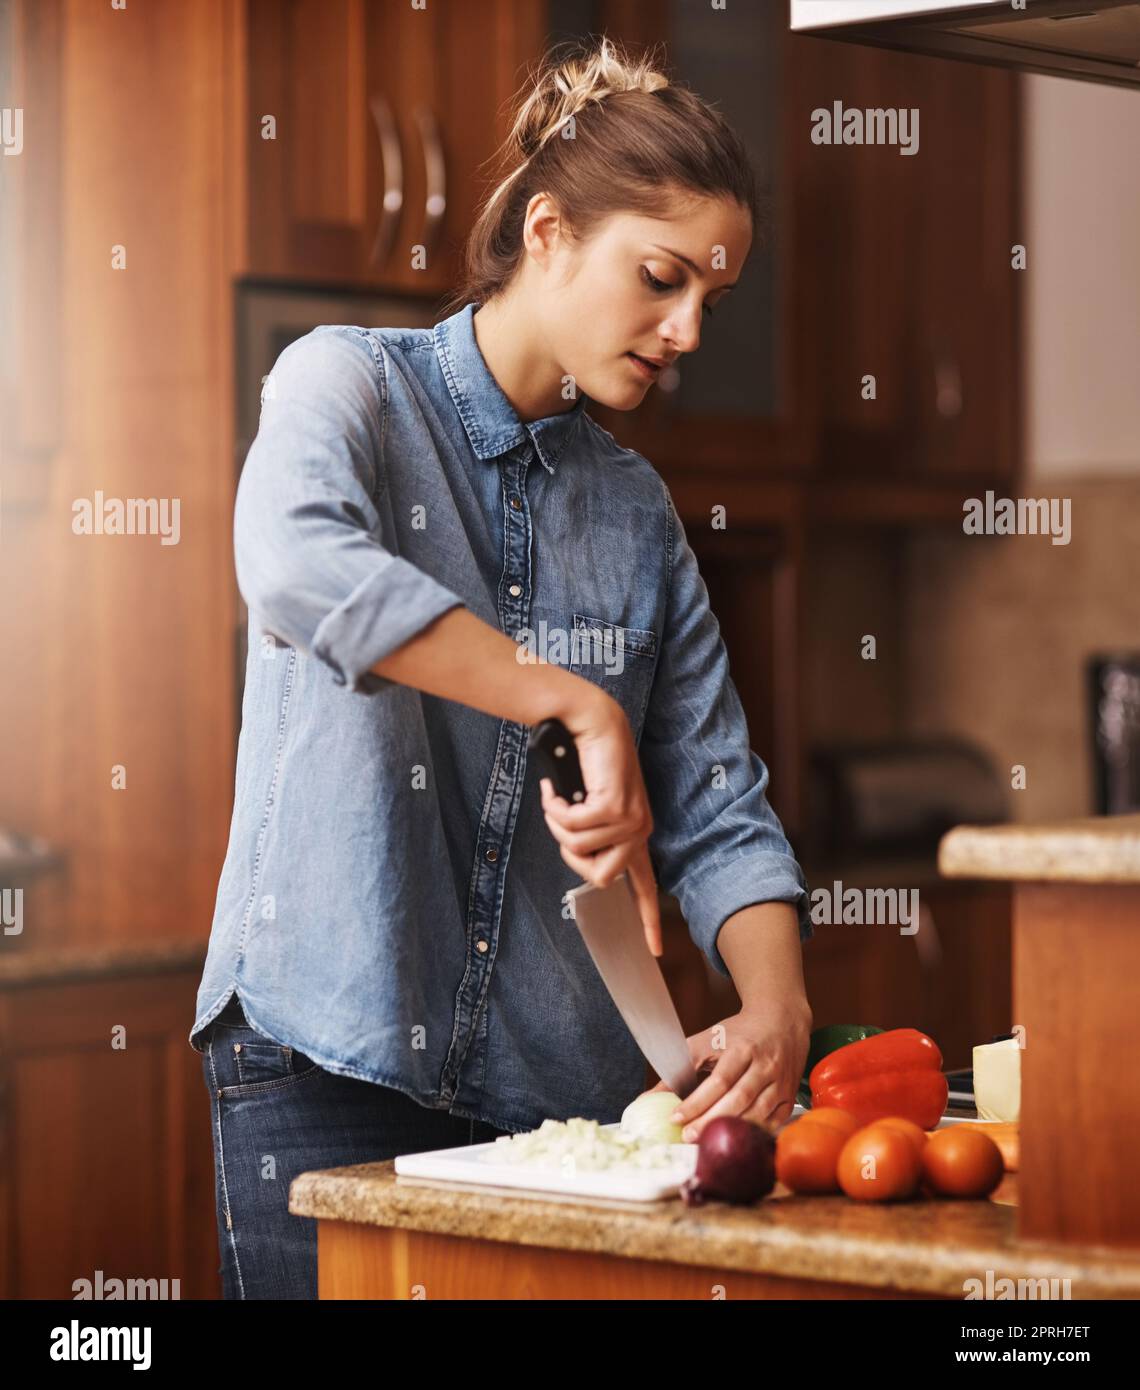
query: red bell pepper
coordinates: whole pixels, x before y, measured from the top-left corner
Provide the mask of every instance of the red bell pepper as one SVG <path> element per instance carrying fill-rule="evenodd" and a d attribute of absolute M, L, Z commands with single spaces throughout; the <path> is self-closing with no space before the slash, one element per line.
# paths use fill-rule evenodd
<path fill-rule="evenodd" d="M 813 1068 L 809 1076 L 813 1107 L 831 1106 L 850 1112 L 863 1125 L 888 1116 L 906 1117 L 925 1129 L 935 1129 L 945 1110 L 949 1086 L 942 1072 L 942 1054 L 933 1039 L 915 1029 L 905 1028 L 892 1030 L 848 1044 L 825 1057 Z"/>

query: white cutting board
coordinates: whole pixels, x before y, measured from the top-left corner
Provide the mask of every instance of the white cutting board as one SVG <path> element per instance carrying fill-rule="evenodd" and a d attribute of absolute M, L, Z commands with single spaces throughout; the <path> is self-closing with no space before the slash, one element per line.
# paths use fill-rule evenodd
<path fill-rule="evenodd" d="M 697 1144 L 672 1144 L 673 1164 L 658 1169 L 603 1170 L 574 1172 L 528 1164 L 495 1161 L 495 1140 L 487 1143 L 399 1156 L 395 1160 L 395 1173 L 412 1185 L 450 1187 L 457 1184 L 468 1190 L 485 1190 L 495 1193 L 509 1190 L 513 1196 L 547 1198 L 553 1195 L 567 1200 L 608 1201 L 620 1204 L 654 1202 L 677 1196 L 680 1183 L 695 1170 Z M 938 1128 L 959 1123 L 970 1117 L 944 1116 Z M 804 1113 L 804 1108 L 797 1104 L 792 1111 L 791 1120 Z M 618 1123 L 600 1126 L 603 1130 L 616 1131 Z"/>
<path fill-rule="evenodd" d="M 570 1171 L 515 1162 L 495 1161 L 496 1141 L 482 1144 L 401 1156 L 395 1158 L 395 1170 L 398 1177 L 434 1184 L 461 1184 L 466 1188 L 509 1189 L 513 1195 L 607 1200 L 617 1202 L 653 1202 L 675 1196 L 682 1181 L 694 1172 L 697 1144 L 671 1144 L 673 1161 L 669 1166 L 651 1169 L 599 1170 Z M 600 1126 L 604 1131 L 617 1131 L 618 1123 Z"/>

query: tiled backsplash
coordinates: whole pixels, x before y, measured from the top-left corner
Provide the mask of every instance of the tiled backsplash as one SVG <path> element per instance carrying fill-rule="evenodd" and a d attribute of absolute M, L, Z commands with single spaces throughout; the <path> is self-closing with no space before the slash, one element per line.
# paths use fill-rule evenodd
<path fill-rule="evenodd" d="M 972 739 L 990 753 L 1007 777 L 1014 763 L 1026 766 L 1026 788 L 1010 793 L 1012 815 L 1023 822 L 1090 814 L 1094 808 L 1085 665 L 1091 654 L 1140 651 L 1140 478 L 1072 479 L 1051 476 L 1021 490 L 1029 495 L 1071 498 L 1071 541 L 1055 546 L 1047 535 L 975 536 L 944 530 L 918 528 L 903 541 L 904 577 L 901 587 L 902 699 L 906 731 L 954 733 Z"/>

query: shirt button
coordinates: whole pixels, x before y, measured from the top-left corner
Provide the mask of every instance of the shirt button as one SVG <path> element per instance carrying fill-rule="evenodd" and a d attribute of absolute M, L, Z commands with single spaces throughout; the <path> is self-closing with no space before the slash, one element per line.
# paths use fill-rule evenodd
<path fill-rule="evenodd" d="M 521 510 L 522 504 L 520 500 L 517 496 L 511 496 L 510 503 L 511 508 L 517 511 Z"/>
<path fill-rule="evenodd" d="M 488 944 L 486 940 L 480 939 L 476 944 L 476 949 L 481 953 L 485 953 L 488 949 Z"/>
<path fill-rule="evenodd" d="M 497 862 L 499 856 L 497 850 L 493 848 L 486 850 L 485 858 L 488 862 L 493 863 Z"/>
<path fill-rule="evenodd" d="M 522 589 L 519 584 L 515 583 L 509 587 L 509 592 L 512 596 L 517 597 L 521 595 Z"/>

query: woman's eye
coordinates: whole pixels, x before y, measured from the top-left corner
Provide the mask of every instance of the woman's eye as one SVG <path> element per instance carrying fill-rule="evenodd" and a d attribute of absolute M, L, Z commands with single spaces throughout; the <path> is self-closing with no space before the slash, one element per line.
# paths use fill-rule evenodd
<path fill-rule="evenodd" d="M 659 293 L 678 287 L 661 281 L 652 275 L 646 267 L 642 267 L 642 274 L 643 278 L 650 288 Z"/>
<path fill-rule="evenodd" d="M 651 274 L 646 267 L 642 267 L 642 277 L 646 284 L 657 293 L 662 293 L 669 290 L 681 288 L 659 280 Z M 710 318 L 714 312 L 710 306 L 706 305 L 703 310 Z"/>

